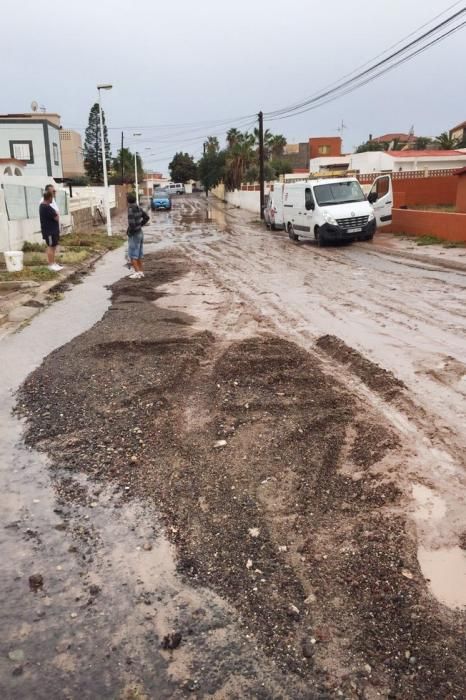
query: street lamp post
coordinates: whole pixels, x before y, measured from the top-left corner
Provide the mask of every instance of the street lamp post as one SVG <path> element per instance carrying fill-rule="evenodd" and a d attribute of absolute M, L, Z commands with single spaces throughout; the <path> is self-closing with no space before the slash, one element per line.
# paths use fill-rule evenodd
<path fill-rule="evenodd" d="M 139 207 L 139 192 L 138 179 L 137 158 L 137 151 L 135 151 L 134 159 L 135 175 L 135 187 L 137 204 Z M 141 136 L 142 134 L 138 132 L 139 133 L 133 133 L 133 136 L 136 137 Z"/>
<path fill-rule="evenodd" d="M 106 158 L 105 143 L 103 119 L 101 100 L 101 90 L 112 90 L 112 84 L 102 84 L 97 86 L 99 98 L 99 108 L 100 122 L 101 142 L 103 166 L 104 186 L 104 196 L 106 220 L 107 235 L 112 236 L 109 195 L 108 186 L 108 180 Z"/>

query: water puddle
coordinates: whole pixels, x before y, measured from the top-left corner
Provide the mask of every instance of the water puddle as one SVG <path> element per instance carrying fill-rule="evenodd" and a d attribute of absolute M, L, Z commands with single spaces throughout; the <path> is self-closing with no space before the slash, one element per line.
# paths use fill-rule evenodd
<path fill-rule="evenodd" d="M 419 546 L 418 553 L 418 559 L 423 575 L 429 582 L 429 587 L 433 595 L 442 603 L 451 609 L 466 609 L 466 552 L 458 546 L 454 547 L 431 550 Z"/>

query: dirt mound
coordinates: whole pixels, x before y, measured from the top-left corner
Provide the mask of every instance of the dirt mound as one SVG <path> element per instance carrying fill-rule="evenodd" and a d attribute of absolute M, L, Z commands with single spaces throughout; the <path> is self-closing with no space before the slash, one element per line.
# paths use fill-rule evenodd
<path fill-rule="evenodd" d="M 316 345 L 327 354 L 342 364 L 348 367 L 371 389 L 382 395 L 384 399 L 389 401 L 398 396 L 402 390 L 406 388 L 403 382 L 395 377 L 392 373 L 367 359 L 356 350 L 348 346 L 340 339 L 332 335 L 323 335 L 316 341 Z"/>
<path fill-rule="evenodd" d="M 48 451 L 56 465 L 107 481 L 112 478 L 129 494 L 155 501 L 164 518 L 168 534 L 178 547 L 180 571 L 193 580 L 212 587 L 234 604 L 239 618 L 286 674 L 305 678 L 310 697 L 334 697 L 338 690 L 345 697 L 460 698 L 466 668 L 461 624 L 430 600 L 419 572 L 413 542 L 399 513 L 400 494 L 394 484 L 371 470 L 383 460 L 396 460 L 397 435 L 303 350 L 274 336 L 262 336 L 226 345 L 209 332 L 197 333 L 151 302 L 158 285 L 188 271 L 187 261 L 165 256 L 150 256 L 144 294 L 135 294 L 128 280 L 114 286 L 114 305 L 95 327 L 48 357 L 27 380 L 20 394 L 20 406 L 28 417 L 27 441 Z M 385 395 L 401 388 L 398 382 L 363 358 L 356 364 Z M 351 349 L 341 357 L 353 358 Z"/>

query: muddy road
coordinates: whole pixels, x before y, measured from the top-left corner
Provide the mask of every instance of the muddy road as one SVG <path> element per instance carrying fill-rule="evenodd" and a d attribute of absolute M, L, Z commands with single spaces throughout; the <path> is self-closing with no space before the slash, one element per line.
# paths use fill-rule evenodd
<path fill-rule="evenodd" d="M 465 626 L 466 622 L 465 421 L 466 275 L 414 260 L 394 258 L 367 245 L 322 249 L 290 242 L 282 233 L 266 232 L 249 214 L 195 197 L 180 197 L 171 214 L 155 214 L 147 231 L 146 279 L 135 282 L 123 276 L 121 252 L 110 253 L 92 275 L 0 347 L 2 399 L 1 504 L 5 514 L 2 532 L 2 638 L 0 642 L 0 684 L 3 698 L 398 698 L 462 698 L 466 677 Z"/>

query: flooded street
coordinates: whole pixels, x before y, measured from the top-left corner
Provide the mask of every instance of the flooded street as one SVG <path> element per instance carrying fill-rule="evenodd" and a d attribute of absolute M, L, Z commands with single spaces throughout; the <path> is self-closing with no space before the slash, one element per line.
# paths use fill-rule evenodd
<path fill-rule="evenodd" d="M 247 213 L 196 197 L 179 197 L 171 214 L 154 213 L 146 234 L 147 274 L 144 281 L 127 280 L 121 249 L 108 254 L 88 277 L 21 330 L 0 342 L 0 529 L 1 585 L 0 698 L 113 698 L 132 700 L 187 697 L 210 698 L 462 698 L 466 673 L 464 642 L 466 610 L 466 311 L 466 274 L 374 251 L 368 245 L 322 249 L 289 241 L 282 232 L 267 232 Z"/>

